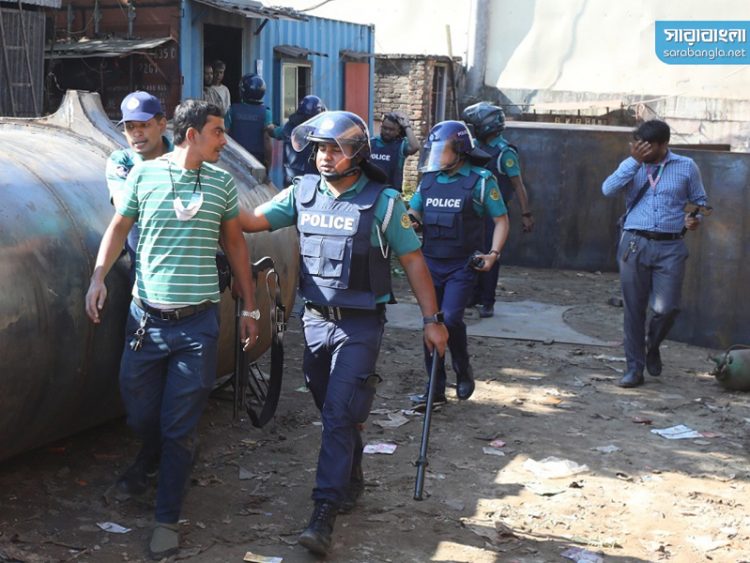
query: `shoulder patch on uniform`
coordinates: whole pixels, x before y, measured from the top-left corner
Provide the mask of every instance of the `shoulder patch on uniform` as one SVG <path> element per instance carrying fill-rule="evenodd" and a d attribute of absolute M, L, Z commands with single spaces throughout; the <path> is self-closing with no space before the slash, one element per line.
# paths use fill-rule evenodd
<path fill-rule="evenodd" d="M 499 189 L 493 187 L 490 191 L 489 195 L 491 200 L 498 201 L 500 198 L 500 193 Z"/>
<path fill-rule="evenodd" d="M 404 212 L 401 217 L 400 222 L 401 226 L 405 229 L 409 229 L 411 226 L 411 222 L 409 218 L 407 213 Z"/>
<path fill-rule="evenodd" d="M 472 170 L 478 174 L 483 178 L 488 179 L 492 177 L 492 172 L 491 172 L 485 168 L 477 167 L 473 167 Z"/>
<path fill-rule="evenodd" d="M 515 161 L 514 158 L 510 157 L 505 159 L 504 163 L 507 168 L 510 168 L 514 166 L 515 165 Z"/>

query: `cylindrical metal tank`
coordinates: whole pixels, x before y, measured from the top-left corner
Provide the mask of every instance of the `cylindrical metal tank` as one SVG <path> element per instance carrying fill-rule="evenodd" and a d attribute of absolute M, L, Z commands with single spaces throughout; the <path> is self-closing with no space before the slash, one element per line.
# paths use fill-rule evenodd
<path fill-rule="evenodd" d="M 84 299 L 101 237 L 113 214 L 104 176 L 105 162 L 111 151 L 125 145 L 124 137 L 114 128 L 102 110 L 98 94 L 69 92 L 59 110 L 47 118 L 32 120 L 0 118 L 0 313 L 0 460 L 122 414 L 117 382 L 129 294 L 127 257 L 120 259 L 107 277 L 109 294 L 101 325 L 95 327 L 84 314 Z M 295 229 L 284 229 L 277 232 L 246 236 L 253 261 L 267 254 L 273 258 L 281 278 L 283 300 L 289 312 L 293 303 L 298 271 L 298 246 Z M 231 140 L 218 164 L 232 173 L 237 183 L 242 206 L 251 209 L 274 196 L 276 189 L 257 180 L 264 177 L 262 166 Z M 234 347 L 233 304 L 228 291 L 222 296 L 219 375 L 232 372 Z M 259 283 L 255 296 L 262 313 L 260 341 L 250 354 L 256 359 L 270 347 L 269 302 L 264 283 Z"/>

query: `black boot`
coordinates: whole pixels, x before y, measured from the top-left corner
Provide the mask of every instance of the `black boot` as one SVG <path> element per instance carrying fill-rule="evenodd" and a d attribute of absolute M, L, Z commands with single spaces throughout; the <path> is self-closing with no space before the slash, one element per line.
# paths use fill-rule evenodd
<path fill-rule="evenodd" d="M 362 466 L 358 464 L 352 470 L 351 478 L 348 491 L 346 497 L 339 507 L 338 513 L 342 514 L 347 514 L 353 510 L 360 496 L 363 494 L 365 485 Z"/>
<path fill-rule="evenodd" d="M 457 396 L 459 400 L 468 400 L 474 392 L 475 386 L 473 375 L 473 370 L 471 366 L 467 366 L 463 373 L 457 374 Z"/>
<path fill-rule="evenodd" d="M 298 543 L 312 552 L 318 555 L 325 556 L 328 552 L 332 539 L 331 537 L 337 513 L 337 506 L 331 502 L 323 500 L 324 501 L 316 501 L 314 510 L 307 528 L 303 532 L 298 539 Z"/>

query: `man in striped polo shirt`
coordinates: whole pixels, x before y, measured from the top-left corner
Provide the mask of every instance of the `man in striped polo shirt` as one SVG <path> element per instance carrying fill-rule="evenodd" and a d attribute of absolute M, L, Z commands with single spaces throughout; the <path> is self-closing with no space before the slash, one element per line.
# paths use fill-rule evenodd
<path fill-rule="evenodd" d="M 136 251 L 136 278 L 126 331 L 126 339 L 120 370 L 120 386 L 129 424 L 143 439 L 146 454 L 135 463 L 160 460 L 155 519 L 156 524 L 149 548 L 152 557 L 159 559 L 176 552 L 179 547 L 177 525 L 197 443 L 197 426 L 215 379 L 219 330 L 218 303 L 220 299 L 215 254 L 220 235 L 235 276 L 236 289 L 248 310 L 242 311 L 241 336 L 245 348 L 254 345 L 258 332 L 253 283 L 249 271 L 250 259 L 238 218 L 239 210 L 234 179 L 215 165 L 226 142 L 222 110 L 206 101 L 186 100 L 176 108 L 174 116 L 174 151 L 156 159 L 138 163 L 128 175 L 115 215 L 103 236 L 86 299 L 87 315 L 97 324 L 107 296 L 105 277 L 118 257 L 131 226 L 137 219 L 141 232 Z"/>

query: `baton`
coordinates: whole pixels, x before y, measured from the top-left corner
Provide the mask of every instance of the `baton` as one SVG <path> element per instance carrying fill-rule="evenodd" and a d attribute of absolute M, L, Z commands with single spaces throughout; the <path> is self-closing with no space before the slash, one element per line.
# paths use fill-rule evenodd
<path fill-rule="evenodd" d="M 433 348 L 431 373 L 429 378 L 428 387 L 426 409 L 423 424 L 421 443 L 419 456 L 416 462 L 417 470 L 415 485 L 414 500 L 420 501 L 423 500 L 423 492 L 426 469 L 428 464 L 427 453 L 430 429 L 432 409 L 434 397 L 437 370 L 440 357 L 437 349 Z"/>

